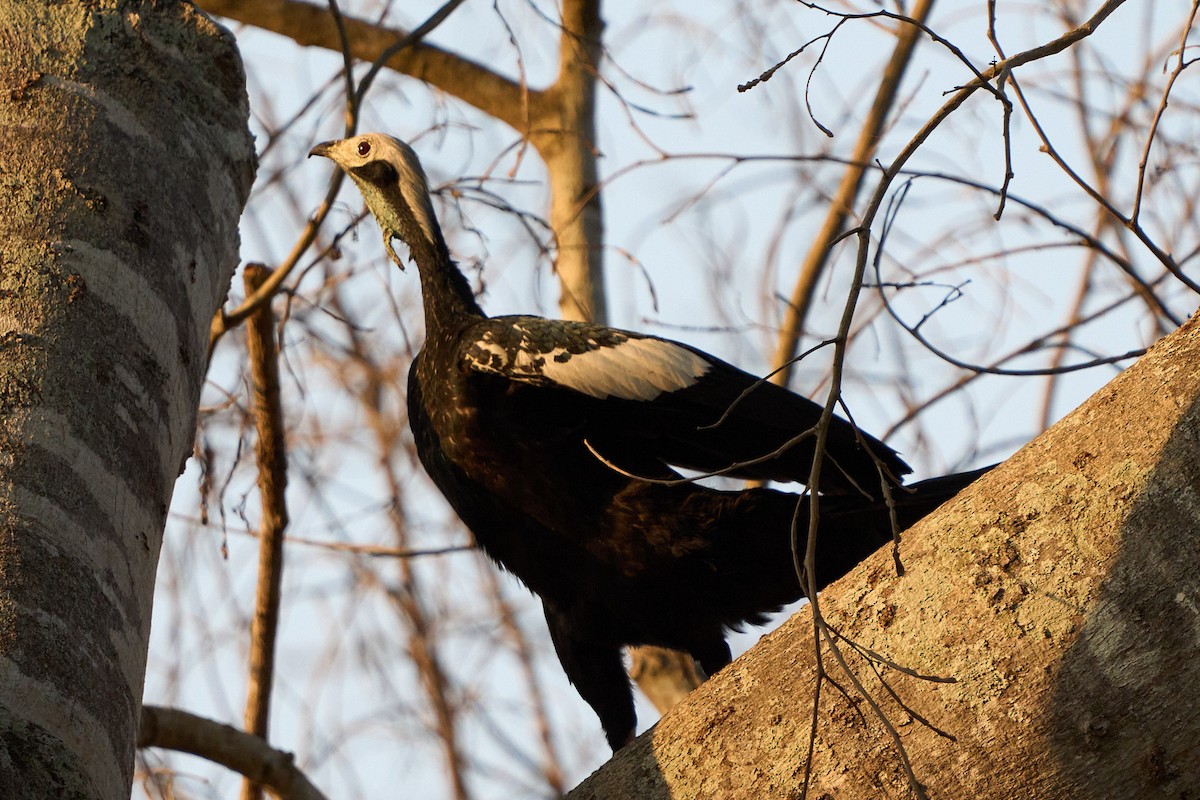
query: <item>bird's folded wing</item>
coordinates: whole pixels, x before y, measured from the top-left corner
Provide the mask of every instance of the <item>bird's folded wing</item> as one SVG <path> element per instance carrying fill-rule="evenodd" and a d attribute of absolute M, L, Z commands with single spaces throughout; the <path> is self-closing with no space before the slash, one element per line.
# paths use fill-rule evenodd
<path fill-rule="evenodd" d="M 596 454 L 620 467 L 622 463 L 643 464 L 652 459 L 674 466 L 735 477 L 808 482 L 821 406 L 685 344 L 602 326 L 532 317 L 500 317 L 481 321 L 470 329 L 461 349 L 463 364 L 470 370 L 503 377 L 532 391 L 566 392 L 580 411 L 580 424 Z M 888 446 L 856 430 L 851 423 L 835 415 L 828 436 L 821 491 L 879 493 L 880 478 L 876 458 L 893 483 L 910 469 Z"/>

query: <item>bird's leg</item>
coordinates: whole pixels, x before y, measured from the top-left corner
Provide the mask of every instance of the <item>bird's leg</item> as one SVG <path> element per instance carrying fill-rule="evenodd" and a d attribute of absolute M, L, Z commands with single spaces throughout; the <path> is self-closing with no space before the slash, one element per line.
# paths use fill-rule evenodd
<path fill-rule="evenodd" d="M 625 670 L 620 647 L 589 641 L 587 636 L 573 629 L 571 620 L 544 601 L 543 605 L 553 644 L 568 679 L 599 717 L 609 745 L 616 752 L 634 739 L 636 721 L 632 690 Z"/>

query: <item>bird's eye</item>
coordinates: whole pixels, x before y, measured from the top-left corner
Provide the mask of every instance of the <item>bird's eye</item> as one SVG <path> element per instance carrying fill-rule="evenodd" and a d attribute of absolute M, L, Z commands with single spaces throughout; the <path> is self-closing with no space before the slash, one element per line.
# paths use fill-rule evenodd
<path fill-rule="evenodd" d="M 359 156 L 365 157 L 370 153 L 371 147 L 370 141 L 362 140 L 357 144 L 357 152 Z"/>

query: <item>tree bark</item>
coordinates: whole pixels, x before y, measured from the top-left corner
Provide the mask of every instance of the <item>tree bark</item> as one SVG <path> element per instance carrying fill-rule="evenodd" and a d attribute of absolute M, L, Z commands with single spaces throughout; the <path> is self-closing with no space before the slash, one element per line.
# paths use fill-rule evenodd
<path fill-rule="evenodd" d="M 0 787 L 22 787 L 22 797 L 129 798 L 158 553 L 172 485 L 191 449 L 210 318 L 225 294 L 238 256 L 237 223 L 255 172 L 244 75 L 231 36 L 187 3 L 0 2 L 0 174 L 5 185 L 0 193 Z"/>
<path fill-rule="evenodd" d="M 863 659 L 841 644 L 851 666 L 895 725 L 918 778 L 933 798 L 1061 798 L 1196 797 L 1200 783 L 1200 546 L 1200 322 L 1194 318 L 1066 418 L 903 536 L 906 575 L 898 577 L 883 550 L 821 595 L 824 616 L 847 638 L 921 675 L 954 679 L 938 683 L 879 666 L 878 670 L 906 707 L 898 706 Z M 805 610 L 703 686 L 647 733 L 569 795 L 573 798 L 795 797 L 803 778 L 815 678 L 812 618 Z M 889 736 L 856 692 L 853 703 L 826 683 L 821 694 L 810 798 L 913 797 Z M 825 647 L 823 662 L 840 687 L 851 685 Z"/>

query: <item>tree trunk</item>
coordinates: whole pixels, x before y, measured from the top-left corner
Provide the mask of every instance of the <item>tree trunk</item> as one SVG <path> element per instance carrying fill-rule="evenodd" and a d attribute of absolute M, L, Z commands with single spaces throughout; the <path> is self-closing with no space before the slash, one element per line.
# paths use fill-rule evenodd
<path fill-rule="evenodd" d="M 863 659 L 841 644 L 850 664 L 898 730 L 917 777 L 933 798 L 1067 798 L 1197 797 L 1200 789 L 1200 559 L 1200 323 L 1194 318 L 1057 425 L 904 536 L 905 576 L 897 577 L 884 550 L 821 595 L 823 614 L 846 637 L 921 675 L 954 679 L 935 683 L 880 666 L 879 672 L 908 708 L 898 706 Z M 569 795 L 574 798 L 644 797 L 791 797 L 802 783 L 815 679 L 812 618 L 805 610 L 693 694 L 649 732 Z M 821 694 L 810 798 L 913 797 L 889 736 L 857 692 L 853 703 L 826 683 Z M 851 684 L 825 647 L 823 661 L 839 687 Z"/>
<path fill-rule="evenodd" d="M 174 480 L 191 449 L 210 318 L 225 294 L 238 257 L 237 223 L 255 172 L 244 76 L 231 36 L 186 3 L 0 2 L 0 172 L 4 185 L 0 195 L 0 795 L 21 786 L 21 797 L 129 798 L 158 552 Z"/>
<path fill-rule="evenodd" d="M 556 238 L 557 250 L 554 267 L 562 287 L 559 306 L 562 319 L 608 323 L 603 266 L 603 220 L 597 168 L 598 146 L 595 129 L 595 87 L 602 51 L 601 0 L 569 0 L 563 3 L 563 31 L 560 39 L 559 74 L 547 93 L 553 118 L 538 120 L 539 126 L 529 134 L 546 165 L 551 192 L 550 224 Z"/>

